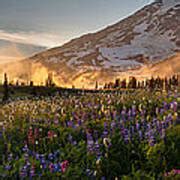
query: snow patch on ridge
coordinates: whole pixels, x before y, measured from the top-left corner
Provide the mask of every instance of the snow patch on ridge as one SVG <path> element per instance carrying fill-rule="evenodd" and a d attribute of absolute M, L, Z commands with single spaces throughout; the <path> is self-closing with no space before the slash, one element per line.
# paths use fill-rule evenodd
<path fill-rule="evenodd" d="M 73 52 L 64 54 L 64 56 L 69 57 L 70 56 L 74 56 L 72 57 L 71 58 L 67 63 L 68 66 L 78 65 L 82 64 L 81 58 L 83 58 L 85 56 L 89 55 L 95 51 L 91 49 L 92 50 L 85 51 L 75 52 L 77 51 Z"/>
<path fill-rule="evenodd" d="M 169 9 L 173 8 L 177 5 L 180 4 L 180 0 L 162 0 L 163 2 L 162 1 L 162 6 L 161 7 L 157 13 L 158 15 L 162 15 L 166 13 Z"/>
<path fill-rule="evenodd" d="M 180 3 L 180 1 L 178 0 L 162 0 L 163 5 L 164 7 L 167 6 L 165 7 L 172 6 L 173 6 L 179 3 Z"/>
<path fill-rule="evenodd" d="M 133 60 L 128 60 L 128 56 L 132 56 L 136 55 L 141 54 L 142 49 L 137 48 L 127 45 L 127 46 L 112 48 L 100 48 L 99 50 L 103 57 L 109 60 L 107 62 L 107 60 L 103 63 L 106 68 L 108 67 L 115 66 L 123 66 L 123 68 L 126 68 L 128 66 L 133 66 L 131 67 L 139 66 L 142 64 Z"/>

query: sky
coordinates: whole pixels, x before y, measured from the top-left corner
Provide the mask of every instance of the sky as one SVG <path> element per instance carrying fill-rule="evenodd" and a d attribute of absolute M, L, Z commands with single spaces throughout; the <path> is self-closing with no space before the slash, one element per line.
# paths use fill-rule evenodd
<path fill-rule="evenodd" d="M 87 33 L 95 32 L 104 28 L 109 25 L 113 24 L 130 15 L 147 4 L 151 3 L 153 0 L 0 0 L 0 40 L 5 40 L 17 43 L 32 44 L 32 45 L 43 46 L 50 48 L 55 46 L 59 46 L 68 41 L 72 39 L 80 36 Z"/>

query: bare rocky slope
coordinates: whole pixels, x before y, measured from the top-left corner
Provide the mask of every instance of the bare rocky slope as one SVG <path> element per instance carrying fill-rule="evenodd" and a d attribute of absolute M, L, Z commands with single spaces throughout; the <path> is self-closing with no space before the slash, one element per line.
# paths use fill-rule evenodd
<path fill-rule="evenodd" d="M 173 75 L 174 74 L 179 74 L 180 76 L 180 53 L 177 53 L 177 54 L 165 60 L 155 64 L 151 64 L 143 66 L 142 68 L 124 73 L 124 75 L 128 74 L 132 76 L 136 76 L 139 79 L 149 78 L 153 76 L 156 77 L 169 77 Z"/>

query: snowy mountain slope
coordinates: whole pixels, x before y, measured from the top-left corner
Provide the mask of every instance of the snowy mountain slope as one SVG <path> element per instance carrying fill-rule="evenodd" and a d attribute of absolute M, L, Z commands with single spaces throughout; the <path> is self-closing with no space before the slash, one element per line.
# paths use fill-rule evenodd
<path fill-rule="evenodd" d="M 53 63 L 53 61 L 58 62 L 62 61 L 67 63 L 69 67 L 81 69 L 87 66 L 93 68 L 111 68 L 117 71 L 140 67 L 147 62 L 155 62 L 161 59 L 164 59 L 168 56 L 170 56 L 180 49 L 180 25 L 180 8 L 180 0 L 166 0 L 161 3 L 154 3 L 144 8 L 128 18 L 95 34 L 89 34 L 77 39 L 71 41 L 63 46 L 38 55 L 30 59 L 37 61 L 41 59 L 47 62 Z"/>
<path fill-rule="evenodd" d="M 85 87 L 92 85 L 96 80 L 103 82 L 108 81 L 120 73 L 141 68 L 147 65 L 157 63 L 172 56 L 176 53 L 180 51 L 180 0 L 159 0 L 147 6 L 146 6 L 131 16 L 123 20 L 96 33 L 88 34 L 73 40 L 60 47 L 54 48 L 36 55 L 23 61 L 22 63 L 29 63 L 29 67 L 33 64 L 40 64 L 49 71 L 53 72 L 56 79 L 59 85 L 65 85 L 70 86 L 73 84 L 77 85 L 81 87 L 86 83 Z"/>

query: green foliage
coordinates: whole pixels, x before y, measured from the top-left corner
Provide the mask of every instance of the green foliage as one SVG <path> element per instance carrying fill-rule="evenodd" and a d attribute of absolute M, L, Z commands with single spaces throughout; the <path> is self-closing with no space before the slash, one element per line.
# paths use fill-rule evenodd
<path fill-rule="evenodd" d="M 149 148 L 149 149 L 147 152 L 147 156 L 148 162 L 146 163 L 149 168 L 149 170 L 155 172 L 156 174 L 160 173 L 164 173 L 169 171 L 173 169 L 173 168 L 178 169 L 180 169 L 180 125 L 178 125 L 174 127 L 169 129 L 167 133 L 166 137 L 164 141 L 162 141 L 154 146 Z"/>
<path fill-rule="evenodd" d="M 42 171 L 41 162 L 33 154 L 28 157 L 30 164 L 35 166 L 36 180 L 40 176 L 45 179 L 100 179 L 104 177 L 107 179 L 115 179 L 116 176 L 119 179 L 143 179 L 152 180 L 160 178 L 178 178 L 178 175 L 170 174 L 165 177 L 165 173 L 170 172 L 174 169 L 180 169 L 179 163 L 180 161 L 180 126 L 173 122 L 166 128 L 165 138 L 160 138 L 160 133 L 155 127 L 157 124 L 152 123 L 154 118 L 158 119 L 159 123 L 163 122 L 163 118 L 169 115 L 175 116 L 175 112 L 170 108 L 162 113 L 156 113 L 155 106 L 162 110 L 164 101 L 170 103 L 174 101 L 174 97 L 170 97 L 162 95 L 144 93 L 140 94 L 136 92 L 134 96 L 128 95 L 122 97 L 117 95 L 97 95 L 97 97 L 90 95 L 79 97 L 70 96 L 68 99 L 62 97 L 40 98 L 27 100 L 17 101 L 2 106 L 0 110 L 0 118 L 5 124 L 5 130 L 3 130 L 0 140 L 0 178 L 5 176 L 12 179 L 18 179 L 21 169 L 27 162 L 23 148 L 27 144 L 29 150 L 33 153 L 44 155 L 48 165 L 49 161 L 48 156 L 51 153 L 59 152 L 59 155 L 50 162 L 54 163 L 68 161 L 68 167 L 65 171 L 51 172 L 49 167 Z M 149 141 L 144 132 L 148 123 L 150 123 L 150 130 L 157 130 L 153 135 L 156 136 L 156 143 L 152 146 L 149 145 Z M 88 149 L 87 135 L 89 132 L 92 137 L 93 149 L 95 142 L 99 145 L 99 149 L 92 152 Z M 122 120 L 121 112 L 124 108 L 127 110 L 132 109 L 133 104 L 137 108 L 135 118 L 126 111 L 125 120 Z M 145 123 L 141 125 L 140 129 L 144 134 L 142 139 L 140 139 L 139 132 L 136 128 L 137 123 L 141 123 L 143 120 Z M 37 144 L 29 142 L 29 132 L 31 128 L 33 137 Z M 123 134 L 125 129 L 128 130 L 128 139 L 126 143 Z M 106 138 L 110 144 L 104 143 L 104 131 L 107 130 Z M 134 126 L 134 132 L 130 135 L 130 127 Z M 53 136 L 49 138 L 48 132 L 54 132 Z M 35 129 L 38 130 L 38 137 L 35 137 Z M 145 109 L 144 115 L 141 114 L 140 109 Z M 12 160 L 8 160 L 9 154 L 12 154 Z M 5 169 L 6 166 L 10 166 L 10 170 Z M 108 129 L 103 125 L 107 123 Z M 82 120 L 81 125 L 79 125 L 79 120 Z M 58 119 L 58 123 L 53 122 Z M 73 123 L 68 126 L 67 123 Z M 148 100 L 151 96 L 151 101 Z M 160 129 L 163 126 L 159 125 Z"/>

